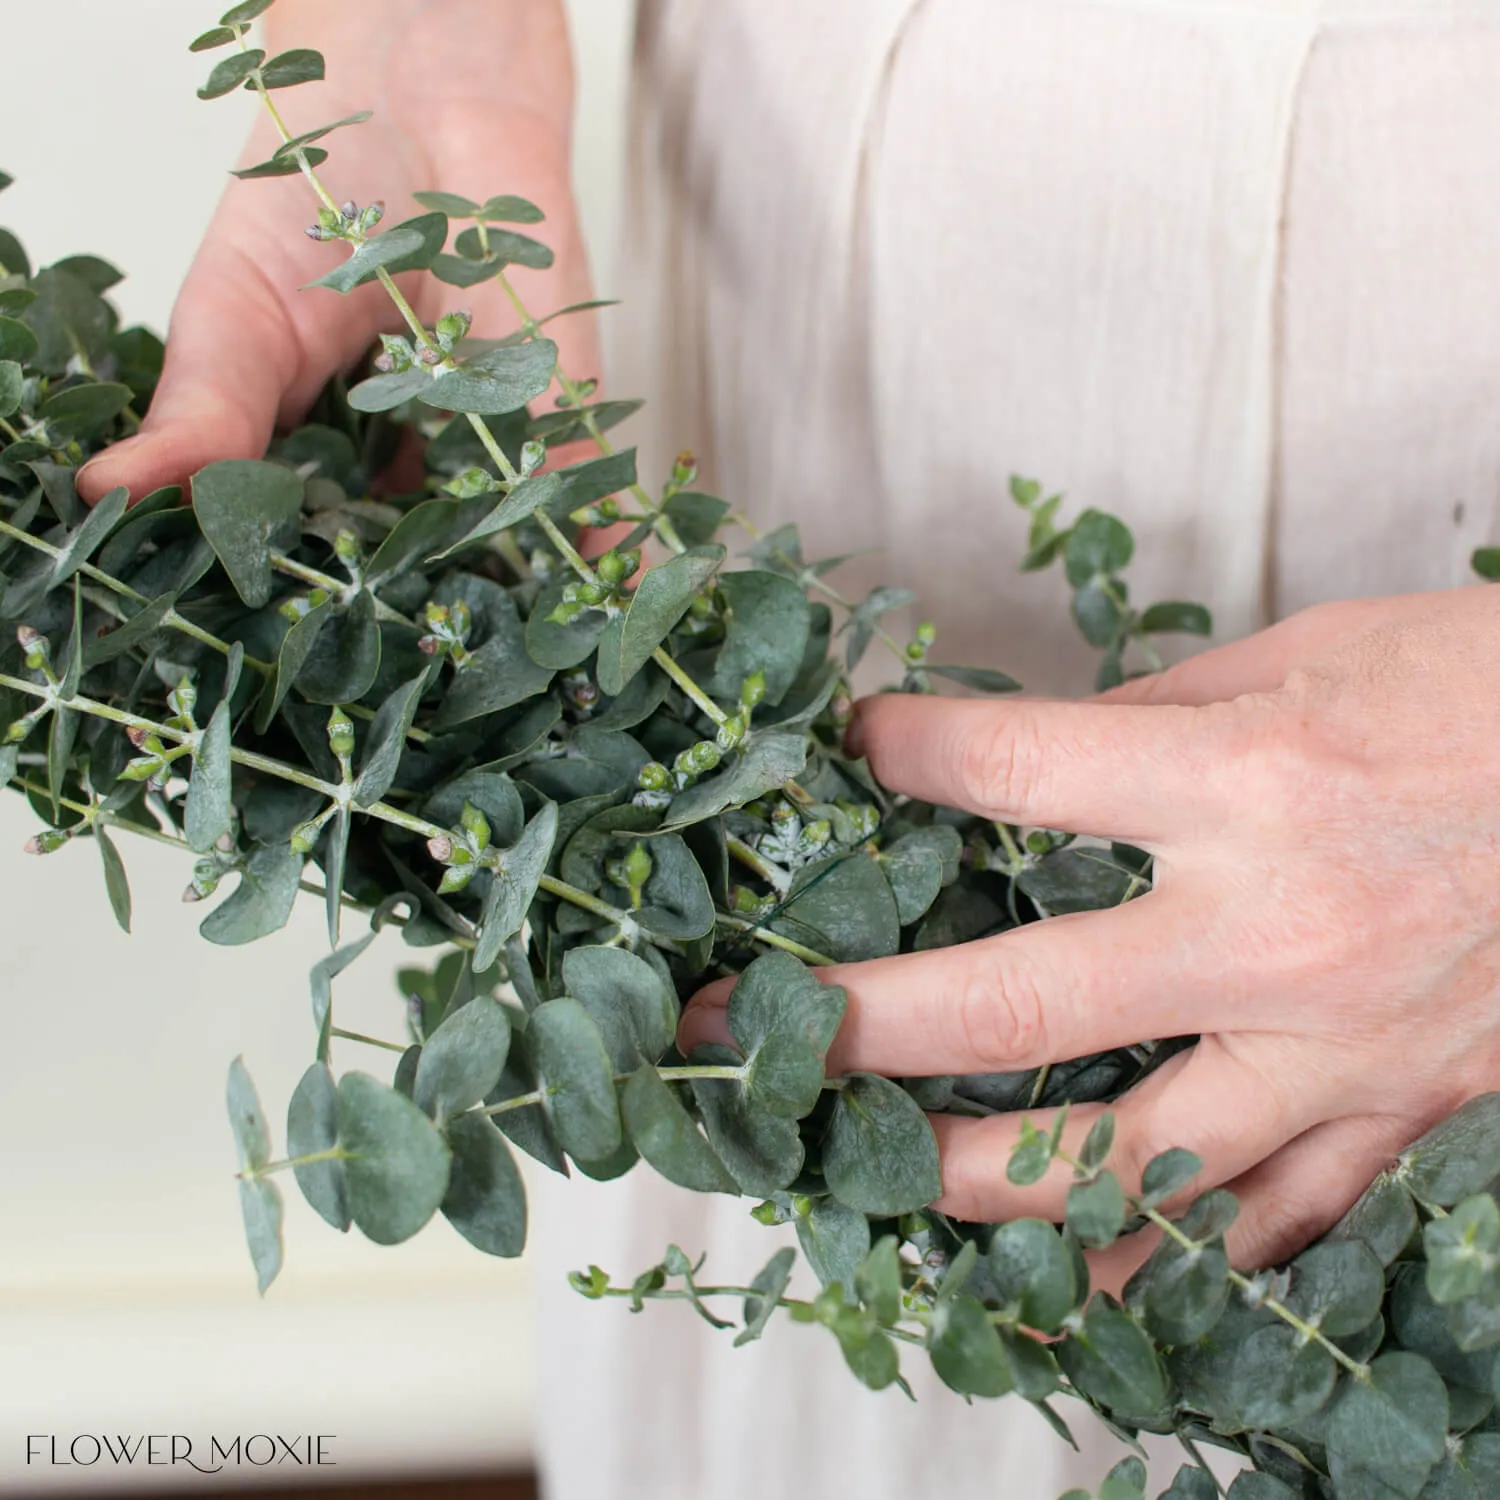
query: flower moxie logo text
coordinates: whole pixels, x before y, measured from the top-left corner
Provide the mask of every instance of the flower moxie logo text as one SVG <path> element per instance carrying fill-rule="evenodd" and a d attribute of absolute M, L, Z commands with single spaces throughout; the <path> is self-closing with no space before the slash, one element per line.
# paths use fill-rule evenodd
<path fill-rule="evenodd" d="M 223 1438 L 210 1435 L 205 1446 L 184 1434 L 115 1435 L 83 1433 L 65 1437 L 54 1434 L 30 1434 L 26 1440 L 26 1466 L 69 1467 L 169 1466 L 186 1465 L 200 1473 L 212 1474 L 243 1466 L 262 1468 L 285 1466 L 299 1468 L 331 1466 L 336 1462 L 328 1450 L 334 1435 L 322 1434 L 287 1436 L 260 1433 Z"/>

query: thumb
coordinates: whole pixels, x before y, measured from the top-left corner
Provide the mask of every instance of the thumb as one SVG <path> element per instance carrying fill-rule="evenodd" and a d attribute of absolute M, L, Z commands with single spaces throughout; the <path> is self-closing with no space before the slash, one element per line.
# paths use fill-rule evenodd
<path fill-rule="evenodd" d="M 185 483 L 193 473 L 215 459 L 262 456 L 269 441 L 284 396 L 295 380 L 301 363 L 299 338 L 283 303 L 236 247 L 205 244 L 183 287 L 173 312 L 162 376 L 139 433 L 111 447 L 82 467 L 77 480 L 79 495 L 91 505 L 115 486 L 124 486 L 135 500 L 164 485 Z"/>

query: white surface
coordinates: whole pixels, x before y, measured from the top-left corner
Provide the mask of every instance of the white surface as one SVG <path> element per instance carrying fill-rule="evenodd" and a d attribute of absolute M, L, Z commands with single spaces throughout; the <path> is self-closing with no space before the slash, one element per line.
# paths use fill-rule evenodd
<path fill-rule="evenodd" d="M 314 1431 L 338 1434 L 332 1478 L 401 1467 L 490 1468 L 524 1462 L 532 1446 L 534 1380 L 528 1266 L 481 1257 L 439 1220 L 408 1245 L 389 1251 L 333 1232 L 306 1209 L 288 1178 L 287 1268 L 264 1304 L 257 1297 L 241 1233 L 222 1093 L 228 1060 L 243 1051 L 275 1123 L 311 1050 L 306 969 L 326 948 L 317 910 L 299 910 L 288 933 L 247 949 L 215 949 L 195 937 L 199 909 L 177 903 L 188 873 L 173 852 L 121 836 L 136 898 L 135 936 L 127 938 L 111 924 L 94 850 L 84 845 L 38 861 L 18 854 L 35 821 L 17 797 L 0 796 L 0 909 L 6 960 L 0 983 L 8 1023 L 0 1104 L 0 1491 L 61 1492 L 70 1473 L 25 1468 L 25 1434 L 146 1431 L 189 1434 Z M 0 200 L 0 220 L 19 232 L 37 264 L 83 250 L 106 255 L 129 274 L 116 294 L 126 318 L 161 328 L 247 123 L 248 98 L 201 103 L 193 96 L 208 63 L 185 45 L 222 7 L 185 0 L 114 6 L 97 0 L 6 7 L 9 72 L 0 105 L 0 165 L 18 180 Z M 617 215 L 615 158 L 631 6 L 624 0 L 573 0 L 581 103 L 576 155 L 585 224 L 600 270 Z M 390 971 L 411 954 L 392 932 L 337 987 L 342 1024 L 397 1038 L 401 1014 Z M 387 1055 L 342 1045 L 338 1064 L 382 1071 Z M 205 1483 L 189 1470 L 117 1471 L 120 1479 Z M 117 1480 L 102 1466 L 70 1476 L 94 1493 Z"/>

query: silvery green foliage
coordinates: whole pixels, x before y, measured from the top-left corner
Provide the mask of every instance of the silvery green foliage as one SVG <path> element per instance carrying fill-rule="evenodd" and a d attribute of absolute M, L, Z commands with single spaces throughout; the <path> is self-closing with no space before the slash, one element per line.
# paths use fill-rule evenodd
<path fill-rule="evenodd" d="M 746 1287 L 709 1286 L 681 1248 L 624 1286 L 595 1266 L 572 1279 L 589 1298 L 683 1299 L 745 1344 L 779 1311 L 830 1331 L 865 1384 L 903 1386 L 899 1353 L 912 1345 L 960 1395 L 1031 1400 L 1066 1435 L 1055 1397 L 1084 1401 L 1122 1433 L 1177 1432 L 1190 1458 L 1164 1494 L 1190 1500 L 1218 1493 L 1198 1455 L 1218 1444 L 1250 1459 L 1233 1500 L 1442 1500 L 1500 1494 L 1496 1351 L 1500 1344 L 1500 1096 L 1477 1099 L 1402 1156 L 1335 1230 L 1285 1268 L 1241 1276 L 1223 1252 L 1237 1204 L 1224 1190 L 1193 1196 L 1197 1159 L 1169 1150 L 1134 1185 L 1107 1171 L 1113 1126 L 1106 1115 L 1078 1154 L 1064 1223 L 961 1224 L 930 1207 L 941 1187 L 929 1112 L 975 1115 L 1115 1099 L 1193 1039 L 1158 1040 L 1017 1075 L 899 1080 L 824 1074 L 845 998 L 809 966 L 961 943 L 1039 919 L 1129 901 L 1150 887 L 1145 854 L 1042 829 L 1013 828 L 892 797 L 841 750 L 851 667 L 878 642 L 897 658 L 899 691 L 1013 688 L 1002 672 L 935 661 L 929 625 L 900 642 L 885 627 L 910 596 L 890 587 L 849 602 L 788 526 L 764 536 L 695 484 L 691 457 L 649 486 L 605 434 L 637 407 L 567 378 L 537 318 L 506 339 L 472 340 L 465 312 L 385 340 L 369 379 L 330 392 L 263 460 L 211 463 L 190 486 L 83 507 L 73 484 L 80 464 L 133 429 L 152 396 L 163 348 L 145 329 L 121 328 L 106 295 L 119 273 L 91 255 L 34 270 L 17 238 L 0 229 L 0 774 L 42 820 L 34 852 L 94 844 L 114 917 L 131 920 L 121 834 L 169 840 L 192 862 L 186 900 L 218 899 L 200 929 L 209 942 L 239 945 L 278 931 L 305 890 L 325 901 L 331 952 L 312 970 L 308 1066 L 287 1107 L 284 1159 L 242 1060 L 227 1088 L 246 1232 L 263 1290 L 282 1265 L 280 1168 L 331 1226 L 395 1245 L 442 1213 L 481 1252 L 512 1257 L 526 1241 L 526 1205 L 514 1149 L 559 1172 L 611 1178 L 645 1162 L 685 1189 L 739 1194 L 762 1223 L 790 1223 L 822 1289 L 810 1302 L 787 1294 L 796 1252 L 781 1248 Z M 319 282 L 336 294 L 397 271 L 427 271 L 455 288 L 551 261 L 529 202 L 432 192 L 417 217 L 381 230 L 379 206 L 322 204 L 308 233 L 348 252 Z M 1159 664 L 1154 635 L 1210 630 L 1201 605 L 1129 603 L 1130 531 L 1098 510 L 1061 524 L 1061 499 L 1018 477 L 1009 490 L 1031 524 L 1027 569 L 1062 564 L 1079 629 L 1101 652 L 1100 687 Z M 336 980 L 390 926 L 411 950 L 395 1070 L 332 1072 Z M 288 88 L 323 75 L 322 58 L 301 48 L 267 60 L 245 36 L 269 0 L 244 0 L 192 44 L 220 54 L 202 96 Z M 1085 1254 L 1149 1223 L 1164 1236 L 1119 1303 L 1091 1292 Z M 679 1006 L 705 981 L 739 973 L 727 1016 L 732 1045 L 675 1052 Z M 316 174 L 332 132 L 362 123 L 360 114 L 303 131 L 241 177 Z M 426 455 L 420 488 L 392 495 L 373 483 L 411 431 Z M 1060 1156 L 1059 1133 L 1027 1129 L 1008 1171 L 1033 1182 Z M 1148 1476 L 1133 1457 L 1105 1477 L 1099 1500 L 1138 1500 Z M 581 527 L 618 523 L 628 532 L 590 564 L 574 549 Z M 598 456 L 546 469 L 547 450 L 583 438 Z"/>

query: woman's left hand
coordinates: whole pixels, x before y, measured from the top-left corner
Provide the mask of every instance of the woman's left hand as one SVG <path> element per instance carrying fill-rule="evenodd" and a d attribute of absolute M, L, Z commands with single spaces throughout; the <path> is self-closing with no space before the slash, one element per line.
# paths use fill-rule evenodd
<path fill-rule="evenodd" d="M 1500 589 L 1472 589 L 1323 607 L 1092 701 L 982 701 L 888 694 L 861 703 L 849 739 L 886 787 L 989 818 L 1129 840 L 1154 855 L 1154 890 L 1116 909 L 1056 917 L 964 945 L 819 971 L 848 990 L 848 1014 L 828 1060 L 830 1073 L 864 1069 L 895 1077 L 1024 1070 L 1147 1039 L 1196 1034 L 1200 1039 L 1119 1100 L 1113 1166 L 1130 1189 L 1154 1154 L 1179 1145 L 1204 1160 L 1193 1191 L 1226 1184 L 1242 1203 L 1228 1246 L 1238 1265 L 1272 1265 L 1328 1229 L 1401 1149 L 1469 1097 L 1500 1087 Z M 938 1206 L 971 1222 L 1035 1215 L 1061 1220 L 1069 1175 L 1060 1166 L 1031 1189 L 1011 1185 L 1005 1170 L 1021 1116 L 935 1117 L 945 1188 Z M 681 1046 L 725 1038 L 726 981 L 697 995 L 682 1021 Z M 1074 1153 L 1104 1105 L 1073 1108 L 1063 1142 Z M 1123 1244 L 1113 1258 L 1119 1271 L 1142 1253 Z"/>

